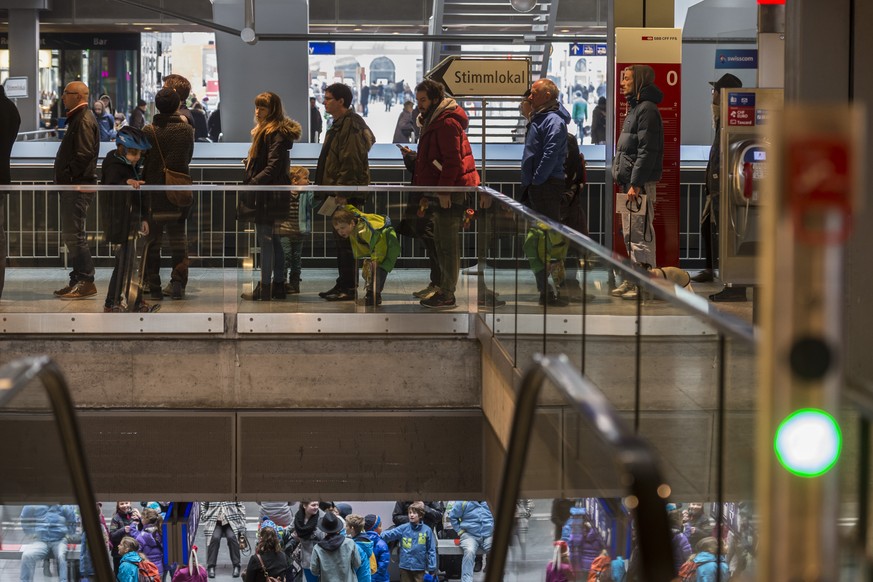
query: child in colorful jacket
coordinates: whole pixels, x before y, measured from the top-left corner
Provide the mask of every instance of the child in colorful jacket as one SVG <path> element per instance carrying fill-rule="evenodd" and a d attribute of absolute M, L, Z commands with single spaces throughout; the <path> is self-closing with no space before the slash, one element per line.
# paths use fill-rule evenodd
<path fill-rule="evenodd" d="M 355 258 L 365 258 L 363 272 L 366 284 L 366 295 L 363 305 L 376 306 L 382 303 L 381 293 L 389 272 L 393 269 L 400 252 L 400 244 L 388 218 L 375 214 L 365 214 L 351 204 L 337 209 L 332 216 L 333 227 L 341 238 L 349 238 Z"/>
<path fill-rule="evenodd" d="M 437 568 L 436 547 L 436 540 L 431 528 L 421 522 L 425 514 L 424 503 L 415 501 L 409 508 L 408 512 L 409 522 L 383 533 L 382 538 L 386 543 L 401 539 L 401 545 L 399 565 L 401 572 L 401 582 L 423 582 L 425 572 L 435 574 Z"/>

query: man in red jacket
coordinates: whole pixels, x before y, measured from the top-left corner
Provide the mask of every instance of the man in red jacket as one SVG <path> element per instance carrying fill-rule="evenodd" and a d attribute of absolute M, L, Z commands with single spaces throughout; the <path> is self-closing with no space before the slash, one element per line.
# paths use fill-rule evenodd
<path fill-rule="evenodd" d="M 413 186 L 479 186 L 480 180 L 465 129 L 469 126 L 467 114 L 452 98 L 446 97 L 443 85 L 427 78 L 415 87 L 419 115 L 416 122 L 421 128 L 417 152 L 402 148 L 405 160 L 413 173 Z M 466 192 L 454 193 L 438 193 L 439 204 L 434 215 L 434 240 L 440 268 L 439 291 L 429 298 L 420 302 L 423 307 L 434 309 L 451 309 L 456 307 L 455 291 L 460 271 L 460 250 L 459 233 L 465 210 Z"/>

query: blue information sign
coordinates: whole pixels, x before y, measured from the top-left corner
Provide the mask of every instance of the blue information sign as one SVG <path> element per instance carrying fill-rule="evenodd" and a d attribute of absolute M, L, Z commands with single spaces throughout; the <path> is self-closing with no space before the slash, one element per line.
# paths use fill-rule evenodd
<path fill-rule="evenodd" d="M 728 96 L 728 105 L 732 107 L 754 107 L 755 103 L 755 93 L 730 92 Z"/>
<path fill-rule="evenodd" d="M 335 55 L 336 51 L 335 42 L 331 42 L 309 41 L 309 55 Z"/>
<path fill-rule="evenodd" d="M 717 49 L 715 59 L 715 69 L 757 69 L 758 65 L 758 53 L 757 49 Z"/>
<path fill-rule="evenodd" d="M 570 56 L 606 56 L 607 52 L 607 47 L 606 43 L 571 43 L 569 46 Z"/>

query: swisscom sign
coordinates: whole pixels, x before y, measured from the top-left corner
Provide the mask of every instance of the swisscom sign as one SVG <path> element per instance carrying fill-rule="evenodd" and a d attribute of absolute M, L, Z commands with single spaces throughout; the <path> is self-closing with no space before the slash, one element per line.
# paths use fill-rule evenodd
<path fill-rule="evenodd" d="M 448 94 L 454 97 L 520 97 L 530 86 L 530 62 L 529 58 L 507 59 L 495 59 L 465 58 L 457 56 L 451 56 L 446 58 L 424 76 L 441 83 L 445 86 Z"/>

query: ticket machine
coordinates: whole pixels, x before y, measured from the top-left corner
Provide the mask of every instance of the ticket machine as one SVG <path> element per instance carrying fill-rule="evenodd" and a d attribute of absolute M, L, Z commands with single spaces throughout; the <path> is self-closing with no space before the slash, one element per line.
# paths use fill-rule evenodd
<path fill-rule="evenodd" d="M 721 184 L 719 216 L 719 271 L 721 280 L 728 286 L 746 286 L 756 284 L 756 261 L 759 249 L 763 186 L 768 170 L 768 123 L 775 111 L 781 110 L 783 102 L 783 89 L 755 89 L 740 88 L 721 91 Z"/>

